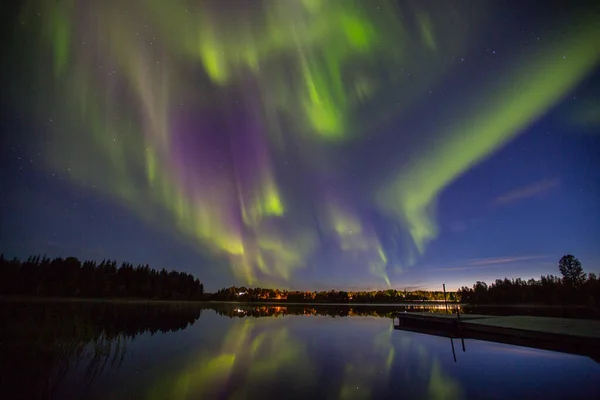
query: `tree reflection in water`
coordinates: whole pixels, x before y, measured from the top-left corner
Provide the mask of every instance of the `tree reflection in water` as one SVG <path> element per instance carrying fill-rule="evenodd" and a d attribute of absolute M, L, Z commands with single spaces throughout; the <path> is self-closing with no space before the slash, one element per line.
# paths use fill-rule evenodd
<path fill-rule="evenodd" d="M 67 374 L 78 374 L 85 386 L 89 387 L 95 379 L 107 369 L 118 369 L 125 358 L 128 344 L 144 333 L 168 332 L 182 329 L 194 323 L 201 315 L 201 308 L 196 306 L 134 303 L 100 302 L 38 302 L 20 301 L 16 302 L 0 302 L 0 360 L 0 387 L 4 388 L 3 392 L 14 394 L 11 398 L 49 398 L 55 396 Z"/>

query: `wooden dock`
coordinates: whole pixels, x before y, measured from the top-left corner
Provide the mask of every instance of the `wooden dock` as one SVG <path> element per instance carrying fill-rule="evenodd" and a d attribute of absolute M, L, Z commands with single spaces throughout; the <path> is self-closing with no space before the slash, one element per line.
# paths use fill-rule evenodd
<path fill-rule="evenodd" d="M 404 330 L 452 338 L 475 339 L 521 346 L 588 356 L 600 363 L 600 321 L 543 317 L 521 316 L 491 316 L 485 315 L 463 314 L 458 319 L 457 314 L 420 313 L 405 312 L 396 314 L 394 321 L 394 329 Z"/>

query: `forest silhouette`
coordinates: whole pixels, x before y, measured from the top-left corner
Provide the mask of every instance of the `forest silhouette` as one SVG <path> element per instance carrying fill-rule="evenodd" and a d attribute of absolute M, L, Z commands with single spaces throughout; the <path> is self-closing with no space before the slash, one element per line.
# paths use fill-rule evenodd
<path fill-rule="evenodd" d="M 565 255 L 559 261 L 558 267 L 563 277 L 551 275 L 543 276 L 538 280 L 534 279 L 524 280 L 520 278 L 514 279 L 498 279 L 493 283 L 489 285 L 485 282 L 477 281 L 472 288 L 462 287 L 458 292 L 461 302 L 471 304 L 500 304 L 504 305 L 521 304 L 534 304 L 557 305 L 570 304 L 587 305 L 595 308 L 600 300 L 600 281 L 594 273 L 584 274 L 580 261 L 572 255 Z"/>
<path fill-rule="evenodd" d="M 11 295 L 45 297 L 113 298 L 136 298 L 166 300 L 201 300 L 204 293 L 203 284 L 191 274 L 182 272 L 151 269 L 147 264 L 135 266 L 125 262 L 118 265 L 116 261 L 104 260 L 98 264 L 94 261 L 80 262 L 76 257 L 58 258 L 51 259 L 45 256 L 31 256 L 24 263 L 17 259 L 9 260 L 0 255 L 0 295 Z"/>

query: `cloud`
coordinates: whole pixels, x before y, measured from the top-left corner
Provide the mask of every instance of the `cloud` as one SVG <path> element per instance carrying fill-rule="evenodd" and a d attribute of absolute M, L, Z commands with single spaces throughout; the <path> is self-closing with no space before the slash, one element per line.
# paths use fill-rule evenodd
<path fill-rule="evenodd" d="M 497 265 L 474 266 L 454 267 L 444 268 L 440 268 L 432 269 L 435 271 L 463 271 L 481 269 L 502 267 L 506 265 L 499 264 L 495 264 Z"/>
<path fill-rule="evenodd" d="M 545 179 L 539 182 L 527 186 L 521 187 L 516 189 L 496 198 L 493 203 L 495 205 L 502 205 L 514 202 L 536 196 L 546 193 L 560 184 L 560 178 L 555 178 L 551 180 Z"/>
<path fill-rule="evenodd" d="M 492 258 L 487 258 L 471 260 L 465 263 L 467 265 L 460 266 L 441 268 L 434 268 L 433 271 L 463 271 L 480 269 L 504 267 L 508 264 L 511 264 L 524 261 L 541 259 L 549 256 L 546 255 L 531 255 L 527 256 L 512 257 Z"/>
<path fill-rule="evenodd" d="M 477 259 L 470 262 L 469 261 L 469 265 L 481 265 L 485 266 L 487 265 L 502 264 L 511 263 L 519 261 L 538 259 L 544 258 L 548 256 L 542 255 L 533 255 L 531 256 L 510 257 L 500 258 L 493 258 Z"/>
<path fill-rule="evenodd" d="M 406 286 L 399 290 L 413 291 L 426 290 L 432 290 L 427 287 L 428 286 L 422 285 L 414 285 L 410 286 Z M 437 288 L 433 290 L 439 290 L 439 288 Z"/>

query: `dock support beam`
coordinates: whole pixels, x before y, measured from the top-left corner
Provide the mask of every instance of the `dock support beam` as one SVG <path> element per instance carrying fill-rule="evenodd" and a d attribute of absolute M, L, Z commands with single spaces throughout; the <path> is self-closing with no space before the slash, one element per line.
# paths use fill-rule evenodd
<path fill-rule="evenodd" d="M 453 358 L 455 363 L 457 362 L 453 340 L 454 339 L 450 338 L 452 350 Z"/>

